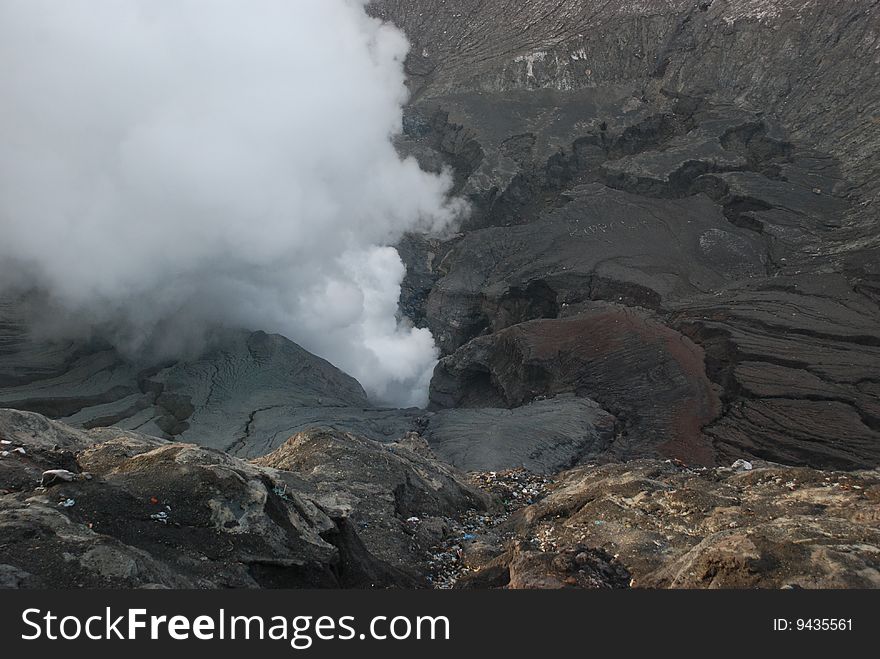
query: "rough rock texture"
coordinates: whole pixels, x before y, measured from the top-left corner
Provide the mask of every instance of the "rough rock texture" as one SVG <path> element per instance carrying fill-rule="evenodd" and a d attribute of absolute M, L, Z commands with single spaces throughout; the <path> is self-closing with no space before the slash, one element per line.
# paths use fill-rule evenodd
<path fill-rule="evenodd" d="M 485 510 L 491 506 L 491 499 L 479 491 L 464 484 L 461 474 L 448 465 L 435 459 L 425 442 L 417 436 L 411 436 L 399 443 L 381 444 L 349 434 L 318 430 L 295 435 L 274 452 L 253 461 L 257 465 L 292 472 L 313 486 L 312 496 L 321 508 L 335 516 L 349 520 L 371 552 L 390 563 L 409 570 L 416 566 L 424 573 L 425 549 L 413 537 L 407 521 L 413 518 L 426 519 L 449 516 L 452 511 Z"/>
<path fill-rule="evenodd" d="M 417 587 L 426 585 L 427 569 L 406 520 L 413 514 L 454 515 L 491 506 L 489 498 L 463 483 L 455 471 L 430 457 L 424 444 L 413 439 L 405 445 L 387 445 L 339 434 L 299 435 L 255 465 L 222 452 L 114 429 L 76 430 L 32 413 L 0 409 L 0 438 L 4 452 L 0 458 L 0 581 L 2 587 Z M 67 470 L 55 483 L 39 486 L 43 471 Z"/>
<path fill-rule="evenodd" d="M 449 353 L 474 336 L 536 318 L 556 317 L 567 306 L 597 299 L 620 301 L 649 308 L 661 308 L 666 303 L 723 287 L 728 280 L 765 275 L 770 256 L 760 235 L 730 224 L 719 207 L 702 194 L 682 199 L 654 199 L 616 190 L 596 182 L 570 188 L 562 208 L 550 210 L 536 221 L 511 227 L 493 227 L 469 232 L 454 245 L 439 266 L 445 274 L 428 295 L 425 312 L 441 346 Z"/>
<path fill-rule="evenodd" d="M 414 46 L 407 62 L 413 93 L 399 147 L 433 169 L 452 168 L 458 192 L 472 203 L 473 212 L 452 240 L 408 238 L 400 250 L 412 269 L 402 294 L 402 309 L 417 322 L 432 329 L 445 355 L 432 385 L 433 407 L 515 407 L 556 391 L 569 391 L 597 401 L 623 425 L 612 455 L 622 457 L 658 454 L 701 464 L 747 456 L 826 468 L 860 469 L 880 463 L 877 378 L 880 341 L 880 234 L 877 214 L 880 180 L 875 154 L 880 146 L 880 88 L 873 79 L 880 60 L 880 5 L 874 0 L 834 3 L 811 0 L 674 0 L 628 3 L 564 0 L 510 2 L 374 0 L 371 11 L 404 27 Z M 618 345 L 605 349 L 611 330 L 587 331 L 611 304 L 630 308 L 632 317 L 648 319 L 649 330 L 624 329 Z M 682 347 L 689 357 L 654 350 L 661 342 Z M 580 335 L 562 329 L 582 321 Z"/>
<path fill-rule="evenodd" d="M 471 474 L 470 485 L 455 469 L 437 461 L 419 436 L 386 445 L 332 430 L 297 434 L 272 453 L 249 463 L 215 450 L 113 429 L 77 430 L 32 413 L 0 409 L 0 587 L 406 587 L 609 588 L 880 587 L 880 474 L 876 471 L 832 472 L 762 463 L 720 468 L 688 468 L 670 461 L 638 460 L 623 464 L 583 465 L 551 479 L 521 470 Z"/>
<path fill-rule="evenodd" d="M 591 580 L 604 587 L 616 587 L 625 575 L 632 586 L 650 588 L 880 588 L 880 472 L 827 472 L 762 463 L 738 468 L 688 469 L 669 462 L 646 460 L 622 464 L 581 467 L 561 475 L 548 497 L 515 513 L 502 526 L 472 533 L 461 551 L 465 565 L 457 587 L 582 587 Z"/>
<path fill-rule="evenodd" d="M 599 94 L 622 88 L 636 90 L 635 101 L 651 103 L 658 89 L 708 96 L 715 103 L 724 102 L 777 115 L 797 139 L 834 154 L 859 184 L 870 182 L 862 192 L 865 199 L 876 199 L 880 185 L 871 172 L 879 134 L 876 110 L 880 101 L 880 90 L 874 82 L 873 66 L 880 64 L 880 35 L 876 27 L 880 8 L 874 0 L 834 3 L 817 0 L 644 0 L 623 5 L 599 0 L 535 0 L 529 3 L 464 0 L 373 0 L 373 12 L 403 26 L 414 45 L 407 67 L 419 96 L 434 97 L 476 91 L 486 94 L 516 90 L 590 91 Z"/>

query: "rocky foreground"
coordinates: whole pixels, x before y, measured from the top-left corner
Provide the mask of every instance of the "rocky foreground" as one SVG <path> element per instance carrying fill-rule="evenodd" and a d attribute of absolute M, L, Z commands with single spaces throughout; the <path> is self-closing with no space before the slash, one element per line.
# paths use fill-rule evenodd
<path fill-rule="evenodd" d="M 648 588 L 880 588 L 880 472 L 845 473 L 742 462 L 731 468 L 688 468 L 670 461 L 642 460 L 628 463 L 581 467 L 560 475 L 546 498 L 515 513 L 507 522 L 463 549 L 464 571 L 458 587 L 556 588 L 561 587 L 629 586 Z"/>
<path fill-rule="evenodd" d="M 443 588 L 601 588 L 880 587 L 880 471 L 836 472 L 741 462 L 732 468 L 689 468 L 670 461 L 646 460 L 625 464 L 585 465 L 551 478 L 521 470 L 465 474 L 437 460 L 418 435 L 387 445 L 333 430 L 300 433 L 266 456 L 248 462 L 216 450 L 115 429 L 78 430 L 31 413 L 0 409 L 0 585 L 7 588 L 53 587 L 194 588 L 258 587 Z"/>

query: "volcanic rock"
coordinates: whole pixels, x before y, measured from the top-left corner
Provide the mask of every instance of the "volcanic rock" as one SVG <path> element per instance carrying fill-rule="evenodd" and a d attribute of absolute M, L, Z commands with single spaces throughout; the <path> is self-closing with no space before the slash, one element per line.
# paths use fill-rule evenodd
<path fill-rule="evenodd" d="M 627 457 L 655 450 L 680 459 L 709 464 L 714 460 L 713 446 L 702 433 L 702 427 L 715 420 L 722 410 L 719 398 L 705 372 L 703 350 L 647 313 L 612 305 L 605 306 L 564 319 L 530 321 L 472 341 L 437 365 L 430 398 L 435 407 L 484 406 L 517 407 L 539 398 L 567 392 L 594 399 L 620 421 L 627 433 L 611 446 L 596 446 Z"/>
<path fill-rule="evenodd" d="M 552 392 L 571 391 L 596 401 L 617 418 L 621 432 L 611 453 L 619 458 L 660 454 L 699 464 L 754 458 L 833 469 L 859 469 L 878 465 L 877 348 L 880 343 L 880 248 L 876 211 L 880 190 L 875 154 L 880 134 L 870 108 L 880 104 L 880 90 L 871 77 L 878 61 L 877 5 L 867 0 L 842 5 L 801 0 L 638 3 L 624 7 L 596 1 L 540 1 L 502 6 L 492 3 L 374 0 L 371 11 L 404 27 L 414 45 L 407 63 L 414 95 L 406 114 L 401 148 L 434 169 L 452 167 L 457 191 L 471 202 L 473 211 L 457 236 L 445 242 L 410 239 L 402 253 L 413 270 L 402 291 L 402 309 L 419 324 L 431 328 L 445 356 L 432 383 L 432 407 L 515 407 Z M 696 356 L 686 364 L 652 351 L 661 332 L 623 332 L 625 348 L 604 350 L 589 332 L 567 338 L 563 352 L 545 337 L 561 318 L 603 313 L 609 302 L 666 327 Z M 532 357 L 519 346 L 541 349 L 556 360 Z M 530 339 L 512 338 L 516 327 Z"/>
<path fill-rule="evenodd" d="M 451 516 L 491 505 L 489 498 L 464 483 L 454 470 L 431 459 L 420 442 L 389 446 L 340 434 L 299 435 L 256 465 L 215 450 L 113 429 L 80 431 L 27 412 L 0 410 L 0 436 L 28 451 L 0 459 L 0 547 L 2 584 L 6 587 L 416 587 L 425 585 L 426 569 L 417 557 L 405 521 L 414 511 Z M 40 471 L 65 468 L 78 475 L 89 472 L 91 477 L 40 486 Z"/>
<path fill-rule="evenodd" d="M 0 353 L 0 405 L 44 414 L 72 425 L 87 428 L 114 426 L 155 436 L 193 442 L 247 457 L 266 454 L 297 432 L 315 427 L 328 427 L 354 431 L 377 440 L 392 441 L 403 437 L 413 426 L 414 412 L 375 409 L 357 381 L 285 338 L 260 332 L 222 332 L 214 336 L 212 345 L 198 358 L 156 364 L 131 362 L 109 347 L 36 340 L 22 319 L 13 322 L 22 305 L 8 302 L 0 311 L 7 314 L 10 348 Z"/>
<path fill-rule="evenodd" d="M 750 471 L 729 468 L 687 469 L 670 462 L 640 461 L 623 464 L 579 467 L 562 475 L 546 498 L 515 513 L 502 529 L 514 535 L 500 555 L 481 562 L 478 554 L 472 554 L 469 569 L 460 579 L 457 587 L 562 587 L 571 586 L 616 587 L 626 574 L 632 586 L 648 588 L 880 588 L 880 474 L 877 470 L 858 472 L 828 472 L 758 462 Z M 498 546 L 499 531 L 491 530 L 484 538 Z M 485 540 L 478 534 L 472 542 Z"/>

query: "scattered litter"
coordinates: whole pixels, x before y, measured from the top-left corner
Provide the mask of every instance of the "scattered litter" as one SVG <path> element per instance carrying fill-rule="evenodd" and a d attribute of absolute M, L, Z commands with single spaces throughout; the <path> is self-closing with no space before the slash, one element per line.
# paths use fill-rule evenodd
<path fill-rule="evenodd" d="M 0 440 L 0 445 L 11 445 L 12 442 L 9 440 Z"/>
<path fill-rule="evenodd" d="M 154 496 L 151 496 L 150 499 L 150 503 L 153 505 L 158 505 L 159 503 L 159 501 L 158 497 Z"/>
<path fill-rule="evenodd" d="M 59 502 L 59 506 L 66 508 L 69 508 L 74 506 L 76 502 L 75 501 L 75 500 L 71 498 L 67 498 Z"/>
<path fill-rule="evenodd" d="M 412 524 L 419 524 L 421 520 L 419 519 L 421 518 L 414 516 L 410 516 L 406 521 L 407 523 Z"/>
<path fill-rule="evenodd" d="M 46 487 L 63 482 L 72 482 L 77 480 L 77 475 L 69 470 L 58 469 L 43 471 L 40 484 L 44 487 Z"/>
<path fill-rule="evenodd" d="M 462 543 L 475 541 L 483 534 L 496 534 L 499 526 L 508 519 L 511 513 L 540 500 L 547 494 L 553 481 L 549 478 L 521 468 L 503 471 L 478 472 L 469 475 L 471 483 L 501 500 L 504 511 L 494 513 L 470 509 L 457 519 L 446 519 L 449 530 L 444 540 L 428 551 L 429 580 L 435 589 L 453 589 L 459 579 L 469 571 L 463 556 Z M 544 539 L 544 546 L 549 548 L 555 541 L 549 537 Z"/>
<path fill-rule="evenodd" d="M 506 510 L 510 512 L 540 500 L 546 494 L 548 486 L 551 481 L 548 477 L 530 472 L 521 468 L 497 472 L 482 472 L 472 475 L 472 481 L 478 487 L 501 498 Z"/>
<path fill-rule="evenodd" d="M 601 520 L 595 520 L 594 523 L 594 525 L 599 526 L 601 526 L 605 524 L 605 521 Z"/>
<path fill-rule="evenodd" d="M 541 528 L 530 541 L 535 548 L 542 552 L 555 552 L 558 548 L 557 540 L 554 534 L 554 530 L 552 526 L 546 526 Z"/>
<path fill-rule="evenodd" d="M 169 516 L 167 512 L 163 511 L 158 513 L 150 515 L 150 518 L 155 521 L 165 524 L 167 524 L 169 520 Z"/>

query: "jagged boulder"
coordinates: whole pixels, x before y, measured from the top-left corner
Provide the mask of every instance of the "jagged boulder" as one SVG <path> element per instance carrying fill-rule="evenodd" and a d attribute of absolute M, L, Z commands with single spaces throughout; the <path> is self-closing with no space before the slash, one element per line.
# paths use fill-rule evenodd
<path fill-rule="evenodd" d="M 413 541 L 413 519 L 419 520 L 452 516 L 458 511 L 490 508 L 491 500 L 484 493 L 468 485 L 456 469 L 436 459 L 423 439 L 413 434 L 399 443 L 383 444 L 336 431 L 316 430 L 297 434 L 272 453 L 252 461 L 257 465 L 282 470 L 281 479 L 292 473 L 312 485 L 312 496 L 322 508 L 350 521 L 371 551 L 390 563 L 409 570 L 424 563 L 426 548 Z"/>

